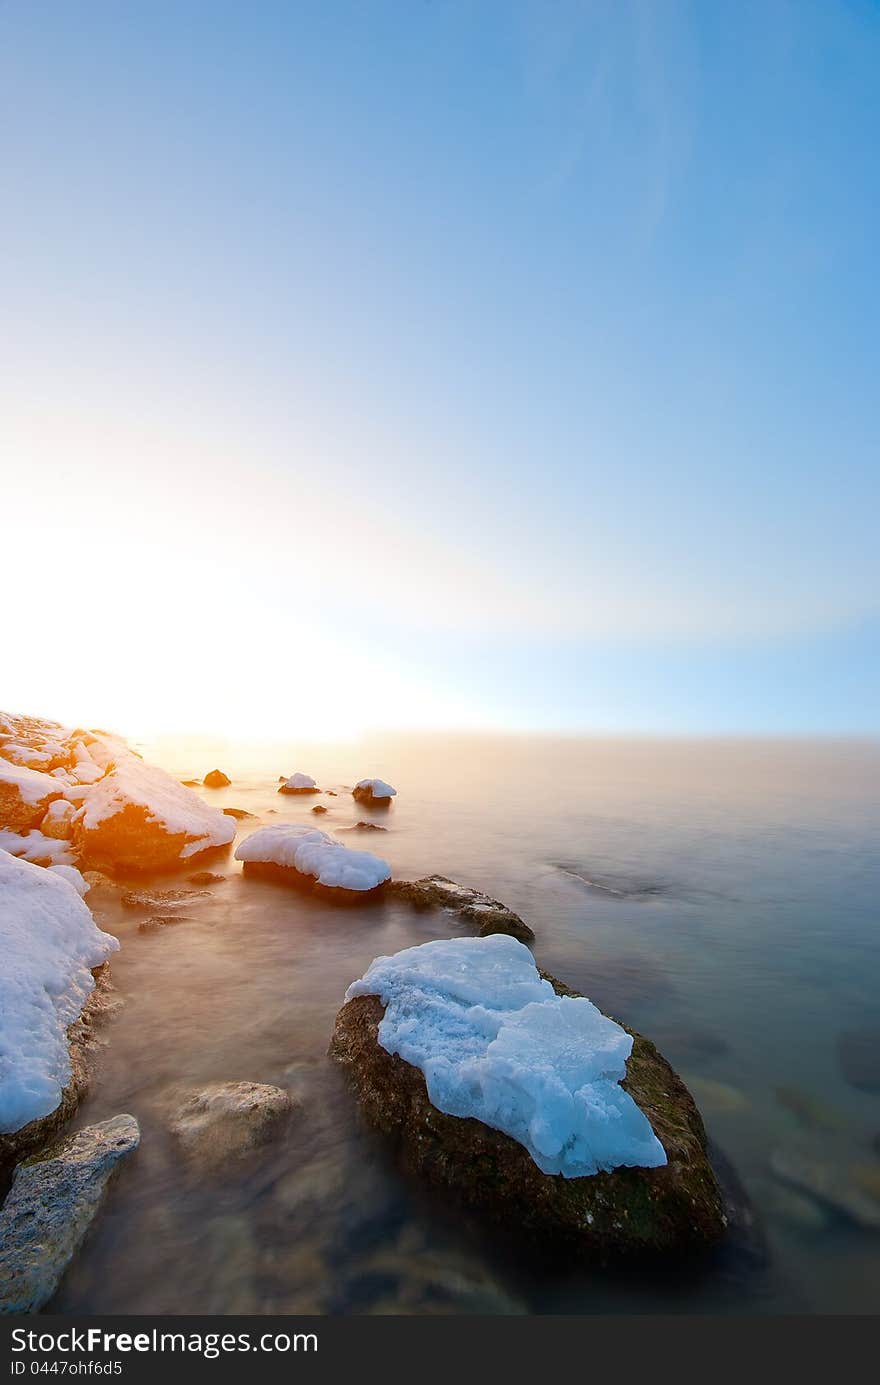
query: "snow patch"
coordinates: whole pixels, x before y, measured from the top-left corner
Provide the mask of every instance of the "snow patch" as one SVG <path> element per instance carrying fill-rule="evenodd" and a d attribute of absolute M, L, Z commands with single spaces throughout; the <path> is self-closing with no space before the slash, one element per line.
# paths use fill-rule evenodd
<path fill-rule="evenodd" d="M 327 887 L 359 891 L 371 890 L 387 881 L 392 874 L 388 863 L 371 853 L 351 849 L 329 834 L 309 826 L 298 824 L 276 824 L 256 831 L 242 841 L 236 849 L 235 858 L 244 862 L 273 864 L 294 869 L 301 874 L 313 877 L 318 883 Z"/>
<path fill-rule="evenodd" d="M 10 784 L 16 789 L 20 798 L 29 805 L 37 805 L 49 795 L 58 796 L 61 791 L 58 781 L 50 775 L 0 758 L 0 783 Z"/>
<path fill-rule="evenodd" d="M 53 870 L 44 870 L 0 850 L 0 954 L 4 960 L 0 977 L 0 1132 L 9 1133 L 55 1110 L 71 1075 L 66 1029 L 79 1016 L 94 984 L 91 971 L 119 947 L 117 940 L 96 927 L 90 911 L 73 886 Z"/>
<path fill-rule="evenodd" d="M 20 834 L 8 829 L 0 829 L 0 850 L 33 863 L 44 863 L 74 866 L 75 858 L 68 840 L 47 837 L 37 829 Z"/>
<path fill-rule="evenodd" d="M 585 998 L 558 997 L 549 982 L 541 978 L 528 948 L 506 934 L 431 942 L 374 960 L 363 978 L 349 987 L 345 998 L 377 994 L 387 1009 L 377 1032 L 381 1046 L 423 1071 L 431 1103 L 451 1116 L 476 1118 L 522 1143 L 543 1172 L 573 1178 L 626 1166 L 658 1166 L 666 1163 L 666 1154 L 641 1109 L 621 1087 L 633 1038 Z"/>

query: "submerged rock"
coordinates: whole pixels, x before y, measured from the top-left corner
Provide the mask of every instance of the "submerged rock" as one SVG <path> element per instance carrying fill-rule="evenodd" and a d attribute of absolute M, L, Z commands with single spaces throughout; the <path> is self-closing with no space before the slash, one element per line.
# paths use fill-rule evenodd
<path fill-rule="evenodd" d="M 189 1156 L 206 1165 L 217 1166 L 242 1158 L 274 1137 L 283 1122 L 295 1108 L 290 1095 L 279 1087 L 246 1081 L 212 1083 L 185 1094 L 171 1116 L 170 1129 Z"/>
<path fill-rule="evenodd" d="M 848 1082 L 856 1089 L 871 1094 L 880 1094 L 880 1026 L 844 1031 L 837 1040 L 838 1057 L 841 1069 Z"/>
<path fill-rule="evenodd" d="M 132 1115 L 120 1115 L 80 1130 L 37 1157 L 20 1164 L 0 1214 L 0 1312 L 11 1314 L 35 1313 L 52 1297 L 99 1209 L 109 1181 L 120 1160 L 137 1148 L 140 1136 L 137 1122 Z"/>
<path fill-rule="evenodd" d="M 128 908 L 174 909 L 187 905 L 194 900 L 210 896 L 210 892 L 203 889 L 190 890 L 180 889 L 127 891 L 121 895 L 121 904 Z"/>
<path fill-rule="evenodd" d="M 787 1148 L 773 1152 L 770 1162 L 772 1172 L 784 1183 L 809 1194 L 819 1202 L 831 1208 L 862 1227 L 874 1230 L 880 1229 L 880 1187 L 871 1188 L 865 1181 L 863 1167 L 839 1162 L 826 1162 L 807 1149 Z"/>
<path fill-rule="evenodd" d="M 478 924 L 479 937 L 505 933 L 527 943 L 534 941 L 534 932 L 520 917 L 504 905 L 479 891 L 459 884 L 441 875 L 433 875 L 414 881 L 393 881 L 389 886 L 389 892 L 421 909 L 442 908 L 450 910 L 463 919 Z"/>
<path fill-rule="evenodd" d="M 225 807 L 221 810 L 223 814 L 235 820 L 243 820 L 252 819 L 257 816 L 245 810 L 235 808 Z"/>
<path fill-rule="evenodd" d="M 218 769 L 214 769 L 207 774 L 204 778 L 203 783 L 205 787 L 214 788 L 222 788 L 230 785 L 232 781 L 224 772 Z"/>
<path fill-rule="evenodd" d="M 312 807 L 311 812 L 315 814 L 324 814 L 328 811 L 325 805 L 321 804 L 317 804 Z"/>
<path fill-rule="evenodd" d="M 187 877 L 188 883 L 198 886 L 203 886 L 223 882 L 226 878 L 224 875 L 205 870 L 196 872 L 192 875 Z"/>
<path fill-rule="evenodd" d="M 779 1104 L 797 1119 L 799 1124 L 808 1129 L 830 1132 L 841 1131 L 846 1125 L 841 1116 L 823 1101 L 798 1087 L 784 1085 L 775 1087 L 775 1095 Z"/>
<path fill-rule="evenodd" d="M 156 933 L 168 926 L 172 926 L 193 921 L 191 917 L 179 913 L 170 915 L 155 915 L 147 918 L 138 923 L 137 928 L 139 933 L 146 934 Z"/>
<path fill-rule="evenodd" d="M 341 829 L 348 831 L 368 831 L 387 832 L 388 830 L 385 826 L 363 820 L 360 820 L 351 827 Z"/>
<path fill-rule="evenodd" d="M 706 1137 L 700 1115 L 686 1087 L 652 1043 L 636 1033 L 622 1086 L 644 1113 L 667 1154 L 666 1166 L 647 1168 L 624 1167 L 576 1179 L 542 1172 L 526 1149 L 514 1139 L 474 1118 L 445 1115 L 431 1103 L 422 1071 L 385 1051 L 377 1039 L 385 1008 L 375 995 L 360 995 L 344 1004 L 337 1017 L 329 1054 L 346 1069 L 368 1123 L 392 1139 L 403 1165 L 537 1243 L 554 1244 L 580 1257 L 602 1260 L 628 1256 L 693 1253 L 716 1243 L 727 1228 L 722 1195 L 707 1154 Z M 578 993 L 547 976 L 557 995 L 574 996 Z"/>

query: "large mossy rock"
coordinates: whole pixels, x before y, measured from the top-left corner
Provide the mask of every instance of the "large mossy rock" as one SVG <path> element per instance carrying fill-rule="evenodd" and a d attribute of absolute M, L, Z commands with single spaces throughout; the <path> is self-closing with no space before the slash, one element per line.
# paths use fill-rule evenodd
<path fill-rule="evenodd" d="M 380 1047 L 377 1030 L 385 1009 L 377 996 L 363 996 L 345 1003 L 337 1018 L 329 1054 L 346 1069 L 369 1124 L 393 1140 L 403 1165 L 544 1247 L 556 1244 L 568 1254 L 601 1261 L 636 1256 L 683 1256 L 707 1249 L 721 1238 L 727 1225 L 721 1189 L 710 1164 L 702 1119 L 687 1088 L 651 1042 L 636 1033 L 623 1085 L 646 1115 L 667 1153 L 668 1165 L 658 1168 L 627 1168 L 574 1179 L 544 1174 L 519 1142 L 477 1120 L 446 1115 L 430 1103 L 422 1071 Z M 578 994 L 548 975 L 557 994 L 574 996 Z"/>
<path fill-rule="evenodd" d="M 140 1134 L 137 1122 L 132 1115 L 120 1115 L 80 1130 L 38 1156 L 19 1165 L 10 1191 L 0 1213 L 0 1314 L 22 1314 L 36 1312 L 52 1297 L 99 1209 L 109 1181 L 121 1159 L 138 1147 Z"/>

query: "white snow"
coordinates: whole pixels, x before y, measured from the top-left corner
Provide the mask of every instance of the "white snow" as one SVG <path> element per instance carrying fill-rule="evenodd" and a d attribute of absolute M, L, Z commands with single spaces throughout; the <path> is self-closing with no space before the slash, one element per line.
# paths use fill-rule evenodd
<path fill-rule="evenodd" d="M 370 788 L 374 798 L 394 797 L 397 793 L 396 789 L 381 779 L 368 779 L 359 780 L 355 788 L 362 789 Z"/>
<path fill-rule="evenodd" d="M 0 829 L 0 850 L 32 862 L 48 862 L 52 864 L 74 865 L 75 857 L 68 841 L 45 836 L 40 830 L 34 829 L 22 834 L 17 833 L 9 829 Z"/>
<path fill-rule="evenodd" d="M 0 976 L 0 1132 L 9 1133 L 54 1110 L 71 1075 L 66 1032 L 67 1026 L 77 1019 L 94 984 L 90 971 L 119 947 L 116 939 L 96 928 L 91 913 L 73 886 L 56 873 L 19 860 L 0 849 L 0 954 L 4 960 Z"/>
<path fill-rule="evenodd" d="M 297 824 L 278 824 L 256 830 L 236 847 L 235 858 L 244 862 L 270 863 L 295 869 L 302 874 L 314 877 L 317 882 L 325 886 L 360 891 L 371 890 L 391 878 L 391 871 L 387 862 L 369 852 L 350 849 L 331 835 L 313 827 Z"/>
<path fill-rule="evenodd" d="M 23 766 L 14 764 L 0 757 L 0 782 L 11 784 L 16 788 L 20 797 L 25 803 L 35 805 L 50 795 L 58 796 L 61 791 L 59 782 L 49 774 Z"/>
<path fill-rule="evenodd" d="M 434 941 L 374 960 L 363 978 L 349 987 L 346 997 L 377 994 L 387 1008 L 378 1031 L 380 1045 L 423 1071 L 430 1100 L 439 1110 L 457 1117 L 474 1117 L 523 1144 L 543 1173 L 577 1177 L 623 1166 L 660 1166 L 667 1158 L 644 1113 L 620 1086 L 633 1038 L 585 998 L 557 997 L 550 983 L 540 977 L 529 949 L 508 935 Z"/>
<path fill-rule="evenodd" d="M 316 781 L 308 775 L 300 772 L 296 772 L 285 781 L 284 787 L 291 789 L 310 789 L 316 787 Z"/>
<path fill-rule="evenodd" d="M 148 819 L 159 824 L 170 834 L 185 833 L 190 839 L 179 853 L 182 859 L 208 848 L 226 845 L 233 839 L 236 830 L 234 820 L 207 804 L 196 794 L 159 768 L 147 764 L 120 746 L 114 768 L 89 790 L 84 799 L 82 825 L 86 831 L 96 828 L 105 820 L 123 811 L 129 803 L 145 808 Z"/>
<path fill-rule="evenodd" d="M 53 864 L 48 867 L 49 870 L 70 883 L 80 896 L 84 897 L 91 887 L 77 868 L 66 864 Z"/>

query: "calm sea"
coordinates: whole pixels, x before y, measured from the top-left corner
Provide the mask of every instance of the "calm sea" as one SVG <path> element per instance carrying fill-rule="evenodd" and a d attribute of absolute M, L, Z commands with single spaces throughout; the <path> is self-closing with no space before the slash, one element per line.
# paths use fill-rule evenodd
<path fill-rule="evenodd" d="M 262 822 L 311 821 L 310 801 L 278 797 L 277 776 L 303 770 L 337 793 L 318 825 L 335 831 L 367 816 L 344 790 L 363 775 L 382 776 L 400 789 L 391 811 L 371 816 L 388 830 L 342 838 L 385 856 L 399 876 L 440 872 L 498 897 L 532 922 L 538 962 L 656 1041 L 693 1088 L 712 1139 L 736 1171 L 756 1213 L 757 1233 L 690 1272 L 633 1276 L 539 1265 L 499 1244 L 495 1233 L 398 1176 L 381 1141 L 361 1131 L 352 1097 L 325 1054 L 342 993 L 374 956 L 465 929 L 443 914 L 414 914 L 401 904 L 338 911 L 269 882 L 244 880 L 231 860 L 217 867 L 229 877 L 185 910 L 188 922 L 147 935 L 111 892 L 92 893 L 98 921 L 123 940 L 112 970 L 123 1006 L 107 1030 L 99 1079 L 79 1122 L 130 1110 L 142 1122 L 142 1149 L 118 1176 L 103 1215 L 48 1311 L 84 1313 L 411 1312 L 869 1312 L 880 1308 L 880 1230 L 865 1224 L 880 1219 L 880 745 L 869 743 L 628 741 L 411 737 L 325 745 L 258 746 L 170 740 L 143 746 L 147 756 L 184 778 L 222 767 L 234 784 L 206 798 L 253 812 Z M 181 1162 L 166 1126 L 180 1084 L 239 1078 L 281 1084 L 302 1099 L 289 1133 L 240 1171 L 208 1175 Z"/>

